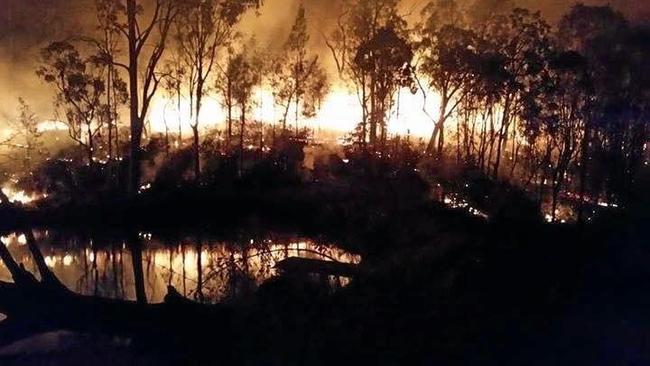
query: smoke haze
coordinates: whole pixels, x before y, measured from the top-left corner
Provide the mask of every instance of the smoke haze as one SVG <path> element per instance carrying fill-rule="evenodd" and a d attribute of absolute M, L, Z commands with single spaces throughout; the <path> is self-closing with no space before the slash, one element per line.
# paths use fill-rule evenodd
<path fill-rule="evenodd" d="M 4 0 L 0 6 L 0 83 L 3 89 L 3 97 L 0 101 L 0 129 L 9 118 L 15 118 L 18 97 L 24 97 L 42 120 L 53 118 L 52 93 L 35 75 L 38 60 L 39 50 L 51 41 L 82 34 L 92 34 L 95 28 L 94 0 Z M 340 11 L 342 0 L 266 0 L 258 14 L 247 14 L 239 27 L 244 34 L 255 36 L 259 44 L 270 51 L 278 51 L 284 42 L 293 22 L 298 6 L 302 2 L 306 8 L 311 38 L 312 53 L 317 54 L 335 78 L 331 56 L 324 43 L 324 35 L 330 33 Z M 609 3 L 635 22 L 648 22 L 650 18 L 650 2 L 634 0 L 591 0 L 586 2 L 591 5 L 605 5 Z M 576 2 L 567 0 L 517 0 L 515 5 L 541 11 L 550 22 L 554 22 Z M 416 15 L 429 0 L 402 0 L 402 12 Z M 475 11 L 490 8 L 506 0 L 476 0 L 472 6 Z"/>

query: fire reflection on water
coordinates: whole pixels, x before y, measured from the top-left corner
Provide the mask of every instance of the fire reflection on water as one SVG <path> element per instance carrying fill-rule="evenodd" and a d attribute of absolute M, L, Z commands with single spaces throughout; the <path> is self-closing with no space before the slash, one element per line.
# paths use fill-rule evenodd
<path fill-rule="evenodd" d="M 167 292 L 167 286 L 172 285 L 184 296 L 206 302 L 226 301 L 245 294 L 276 274 L 274 266 L 280 260 L 295 256 L 350 263 L 360 263 L 360 257 L 346 252 L 334 246 L 321 244 L 314 241 L 298 238 L 279 238 L 258 240 L 250 239 L 243 241 L 180 240 L 172 244 L 152 238 L 151 234 L 140 234 L 145 291 L 149 302 L 161 302 Z M 46 232 L 39 232 L 36 236 L 46 264 L 68 288 L 79 293 L 114 298 L 135 299 L 135 282 L 131 246 L 122 241 L 99 245 L 90 240 L 51 238 Z M 37 274 L 36 266 L 20 234 L 12 234 L 1 238 L 16 260 L 23 263 L 27 269 Z M 0 265 L 0 280 L 9 281 L 11 277 L 4 265 Z M 336 279 L 335 284 L 346 284 L 348 279 Z"/>

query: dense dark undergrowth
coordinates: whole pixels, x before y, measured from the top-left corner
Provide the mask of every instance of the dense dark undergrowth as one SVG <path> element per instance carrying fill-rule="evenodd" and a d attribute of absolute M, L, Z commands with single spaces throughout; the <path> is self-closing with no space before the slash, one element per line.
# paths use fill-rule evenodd
<path fill-rule="evenodd" d="M 333 294 L 317 282 L 302 278 L 280 277 L 265 283 L 253 298 L 241 303 L 229 323 L 209 334 L 194 333 L 190 324 L 187 333 L 169 338 L 137 339 L 127 349 L 155 364 L 234 364 L 295 365 L 310 364 L 433 364 L 454 365 L 559 364 L 646 364 L 650 361 L 647 340 L 650 335 L 645 324 L 650 320 L 647 264 L 650 254 L 646 242 L 648 236 L 646 202 L 641 198 L 626 212 L 605 213 L 588 225 L 546 225 L 522 203 L 501 198 L 486 221 L 446 207 L 430 199 L 428 186 L 412 167 L 377 169 L 351 165 L 332 177 L 307 181 L 284 173 L 271 179 L 268 169 L 224 182 L 205 181 L 160 188 L 155 185 L 132 199 L 98 195 L 94 202 L 68 202 L 59 206 L 44 205 L 33 211 L 3 212 L 7 225 L 23 220 L 42 225 L 130 230 L 145 228 L 162 231 L 183 228 L 227 233 L 237 227 L 280 228 L 333 239 L 347 249 L 363 254 L 364 260 L 374 270 Z"/>
<path fill-rule="evenodd" d="M 647 278 L 650 273 L 644 264 L 650 255 L 643 243 L 647 233 L 641 222 L 622 217 L 610 217 L 597 227 L 580 230 L 576 228 L 491 226 L 469 237 L 466 242 L 445 248 L 441 243 L 411 251 L 409 256 L 390 255 L 373 275 L 359 280 L 332 297 L 284 278 L 268 284 L 258 292 L 260 304 L 251 311 L 254 322 L 269 329 L 242 337 L 246 351 L 240 354 L 258 365 L 277 359 L 277 364 L 330 364 L 334 363 L 387 364 L 501 365 L 509 364 L 609 364 L 614 361 L 629 364 L 646 364 L 649 360 L 648 346 L 639 339 L 647 339 L 648 331 L 644 325 L 650 317 L 647 308 Z"/>

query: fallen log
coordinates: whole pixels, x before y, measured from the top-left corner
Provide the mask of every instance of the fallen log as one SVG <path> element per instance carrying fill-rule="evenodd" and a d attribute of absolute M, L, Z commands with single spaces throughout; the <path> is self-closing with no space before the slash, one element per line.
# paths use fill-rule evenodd
<path fill-rule="evenodd" d="M 20 324 L 25 334 L 12 334 L 4 329 L 4 322 L 0 323 L 0 345 L 4 345 L 24 336 L 51 330 L 66 330 L 84 333 L 96 333 L 129 337 L 133 336 L 166 337 L 170 335 L 181 336 L 198 324 L 218 324 L 222 327 L 229 322 L 230 314 L 229 309 L 223 306 L 199 304 L 186 299 L 176 299 L 174 295 L 169 295 L 167 302 L 155 304 L 144 304 L 133 301 L 111 299 L 77 294 L 68 290 L 50 287 L 38 281 L 30 285 L 2 282 L 0 286 L 0 312 L 6 315 L 8 324 Z"/>
<path fill-rule="evenodd" d="M 65 330 L 83 333 L 93 333 L 129 337 L 140 337 L 152 342 L 171 342 L 175 344 L 200 343 L 199 337 L 203 337 L 203 332 L 197 331 L 197 327 L 205 329 L 217 327 L 232 339 L 232 322 L 234 318 L 233 308 L 219 304 L 213 305 L 199 303 L 183 297 L 170 285 L 164 302 L 156 304 L 83 295 L 74 292 L 65 287 L 47 266 L 30 229 L 23 229 L 30 252 L 35 262 L 40 280 L 24 268 L 22 264 L 16 262 L 4 244 L 0 244 L 0 258 L 10 272 L 13 282 L 0 282 L 0 312 L 8 317 L 0 323 L 0 347 L 33 335 L 54 330 Z M 12 204 L 0 188 L 1 205 L 12 207 Z"/>
<path fill-rule="evenodd" d="M 340 277 L 354 277 L 364 273 L 363 267 L 355 264 L 345 263 L 334 261 L 297 257 L 289 257 L 276 263 L 275 267 L 285 274 L 291 275 L 294 274 L 309 274 L 330 275 Z"/>

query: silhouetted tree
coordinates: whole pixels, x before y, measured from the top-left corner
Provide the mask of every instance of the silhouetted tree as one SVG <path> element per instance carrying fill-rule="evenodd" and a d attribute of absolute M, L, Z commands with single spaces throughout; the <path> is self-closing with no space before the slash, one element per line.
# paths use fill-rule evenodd
<path fill-rule="evenodd" d="M 140 159 L 142 151 L 141 143 L 144 130 L 144 121 L 162 79 L 158 65 L 165 52 L 172 23 L 178 14 L 179 2 L 170 0 L 155 0 L 143 5 L 136 0 L 106 0 L 105 4 L 98 9 L 101 15 L 102 9 L 111 9 L 110 16 L 103 18 L 105 23 L 104 27 L 113 31 L 115 35 L 119 35 L 119 39 L 112 38 L 120 47 L 127 50 L 124 55 L 105 48 L 103 42 L 95 42 L 101 53 L 101 57 L 106 64 L 111 64 L 128 74 L 128 83 L 130 134 L 129 150 L 130 152 L 128 190 L 130 194 L 137 194 L 140 182 Z"/>
<path fill-rule="evenodd" d="M 95 0 L 98 25 L 98 29 L 101 34 L 99 39 L 94 42 L 99 45 L 100 52 L 95 58 L 94 62 L 105 67 L 105 101 L 100 112 L 100 117 L 107 130 L 107 136 L 106 143 L 108 151 L 108 158 L 112 159 L 115 155 L 119 154 L 119 120 L 118 109 L 126 104 L 128 97 L 127 86 L 117 71 L 114 64 L 110 60 L 112 56 L 107 55 L 115 55 L 119 52 L 118 45 L 119 35 L 117 30 L 114 25 L 120 11 L 120 6 L 115 0 Z"/>
<path fill-rule="evenodd" d="M 371 39 L 359 45 L 354 59 L 355 65 L 373 78 L 373 94 L 374 104 L 371 118 L 380 130 L 379 136 L 380 146 L 383 150 L 387 135 L 386 131 L 388 120 L 388 114 L 393 106 L 395 93 L 403 87 L 409 87 L 414 94 L 416 91 L 415 82 L 412 76 L 412 70 L 411 61 L 413 57 L 413 52 L 409 43 L 403 38 L 399 36 L 393 28 L 387 27 L 379 29 Z"/>
<path fill-rule="evenodd" d="M 208 87 L 208 79 L 211 75 L 217 61 L 217 51 L 229 41 L 234 31 L 233 26 L 237 23 L 244 12 L 254 2 L 248 1 L 216 0 L 186 0 L 182 7 L 176 23 L 179 49 L 187 70 L 187 76 L 186 80 L 189 91 L 193 117 L 191 124 L 193 133 L 194 171 L 196 178 L 200 175 L 200 163 L 199 120 L 203 99 Z"/>
<path fill-rule="evenodd" d="M 533 92 L 533 96 L 528 95 L 525 107 L 527 111 L 524 127 L 529 129 L 529 136 L 537 136 L 543 138 L 544 143 L 543 158 L 539 159 L 539 166 L 535 168 L 540 170 L 540 202 L 542 198 L 546 181 L 550 179 L 551 193 L 551 200 L 550 221 L 556 221 L 559 194 L 564 186 L 571 168 L 578 156 L 584 131 L 586 92 L 585 80 L 586 76 L 586 65 L 583 58 L 575 52 L 561 52 L 549 59 L 548 76 L 543 79 L 543 85 Z"/>
<path fill-rule="evenodd" d="M 232 90 L 233 98 L 236 102 L 240 110 L 239 159 L 239 175 L 242 175 L 244 156 L 244 143 L 247 118 L 246 116 L 252 106 L 253 102 L 252 98 L 254 88 L 259 85 L 261 78 L 260 68 L 259 65 L 260 61 L 253 56 L 241 53 L 234 56 L 229 62 L 226 73 L 232 78 Z"/>
<path fill-rule="evenodd" d="M 580 195 L 581 207 L 586 197 L 588 186 L 598 194 L 600 184 L 597 177 L 603 175 L 608 201 L 628 201 L 633 181 L 642 160 L 643 148 L 648 135 L 648 106 L 647 102 L 648 84 L 648 64 L 642 61 L 649 54 L 648 41 L 650 37 L 647 31 L 629 25 L 623 15 L 608 6 L 589 6 L 577 4 L 562 18 L 558 31 L 558 42 L 565 48 L 581 53 L 586 59 L 588 66 L 590 92 L 585 115 L 585 130 L 583 135 L 580 164 Z M 582 219 L 582 208 L 578 214 Z"/>
<path fill-rule="evenodd" d="M 327 77 L 316 56 L 310 57 L 307 53 L 309 38 L 304 6 L 300 5 L 294 23 L 280 55 L 273 63 L 270 81 L 276 103 L 283 108 L 282 127 L 286 130 L 287 117 L 292 103 L 295 109 L 295 128 L 297 134 L 299 116 L 312 117 L 317 109 L 328 90 Z"/>
<path fill-rule="evenodd" d="M 233 131 L 233 110 L 236 106 L 236 102 L 234 98 L 233 89 L 233 83 L 235 75 L 232 73 L 236 70 L 230 67 L 233 56 L 234 50 L 231 46 L 228 51 L 228 55 L 226 59 L 226 66 L 221 71 L 216 81 L 216 88 L 218 89 L 221 96 L 221 105 L 226 108 L 226 119 L 227 117 L 226 125 L 226 150 L 230 149 L 232 141 Z"/>
<path fill-rule="evenodd" d="M 23 98 L 19 98 L 18 117 L 15 121 L 9 121 L 9 126 L 11 129 L 11 135 L 0 144 L 10 148 L 12 158 L 18 161 L 22 161 L 22 168 L 25 174 L 29 174 L 37 161 L 38 158 L 46 154 L 43 138 L 43 134 L 39 127 L 39 122 L 36 116 L 28 104 Z"/>
<path fill-rule="evenodd" d="M 104 82 L 103 69 L 99 67 L 80 55 L 79 51 L 70 42 L 53 42 L 41 51 L 42 65 L 37 71 L 37 75 L 41 77 L 45 82 L 54 86 L 56 91 L 56 105 L 64 111 L 70 137 L 85 151 L 88 164 L 92 164 L 95 151 L 95 139 L 101 130 L 103 121 L 99 116 L 102 106 L 101 100 L 106 90 Z"/>
<path fill-rule="evenodd" d="M 486 39 L 491 39 L 494 51 L 502 61 L 501 75 L 493 75 L 487 74 L 488 80 L 497 81 L 486 88 L 491 119 L 495 112 L 495 101 L 501 107 L 500 118 L 495 122 L 491 121 L 493 135 L 491 139 L 487 162 L 494 165 L 488 167 L 493 177 L 498 178 L 499 169 L 502 161 L 503 150 L 507 144 L 510 126 L 514 124 L 522 106 L 522 96 L 532 90 L 543 88 L 547 80 L 543 79 L 551 51 L 550 27 L 543 19 L 539 13 L 532 13 L 525 9 L 515 8 L 510 14 L 493 18 L 488 24 L 489 28 L 485 35 Z M 492 150 L 496 158 L 492 161 Z"/>
<path fill-rule="evenodd" d="M 176 148 L 182 148 L 183 137 L 182 130 L 182 109 L 183 87 L 187 72 L 180 56 L 176 54 L 172 54 L 171 59 L 165 63 L 165 69 L 164 73 L 166 77 L 163 86 L 167 94 L 175 103 L 177 122 L 177 133 Z M 167 122 L 165 119 L 165 125 Z"/>
<path fill-rule="evenodd" d="M 650 32 L 644 29 L 631 28 L 619 34 L 604 34 L 593 42 L 586 54 L 591 63 L 596 98 L 594 108 L 595 141 L 607 162 L 607 195 L 610 201 L 618 201 L 625 204 L 630 200 L 631 188 L 644 156 L 644 147 L 648 138 L 649 104 L 650 86 L 649 81 L 650 67 L 645 60 L 650 56 Z"/>
<path fill-rule="evenodd" d="M 358 142 L 364 147 L 368 141 L 373 148 L 376 144 L 378 123 L 377 117 L 383 113 L 376 113 L 378 105 L 376 99 L 377 93 L 376 76 L 369 69 L 363 68 L 361 63 L 356 62 L 357 51 L 362 44 L 366 44 L 377 35 L 381 29 L 389 28 L 402 39 L 406 39 L 406 22 L 398 13 L 398 0 L 348 0 L 343 3 L 342 10 L 337 23 L 337 28 L 326 42 L 334 58 L 340 75 L 354 86 L 362 109 L 362 118 L 359 129 Z"/>
<path fill-rule="evenodd" d="M 464 23 L 463 16 L 456 2 L 452 0 L 442 0 L 428 3 L 422 13 L 424 18 L 423 24 L 419 26 L 421 40 L 419 45 L 422 56 L 420 71 L 427 79 L 428 87 L 440 95 L 440 104 L 438 114 L 434 121 L 434 128 L 426 150 L 427 154 L 433 154 L 435 149 L 438 158 L 442 158 L 442 151 L 444 144 L 444 129 L 445 123 L 460 104 L 468 90 L 463 87 L 467 85 L 467 80 L 472 77 L 472 63 L 475 57 L 476 43 L 476 37 L 475 33 L 463 27 Z"/>

